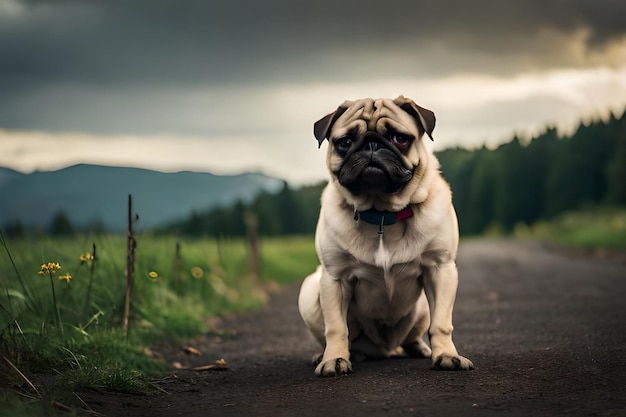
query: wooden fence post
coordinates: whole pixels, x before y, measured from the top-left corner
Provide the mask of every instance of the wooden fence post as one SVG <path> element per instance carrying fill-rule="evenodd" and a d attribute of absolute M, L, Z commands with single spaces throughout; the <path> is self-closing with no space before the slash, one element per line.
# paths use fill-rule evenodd
<path fill-rule="evenodd" d="M 250 267 L 250 273 L 252 281 L 255 285 L 259 285 L 260 274 L 260 253 L 258 237 L 258 219 L 256 213 L 249 211 L 244 214 L 244 222 L 246 226 L 247 238 L 249 251 Z"/>
<path fill-rule="evenodd" d="M 136 242 L 133 233 L 132 226 L 133 222 L 138 216 L 133 219 L 132 212 L 132 195 L 128 194 L 128 215 L 127 238 L 127 254 L 126 277 L 126 285 L 125 304 L 123 320 L 123 326 L 126 337 L 128 335 L 129 320 L 131 303 L 131 294 L 132 280 L 134 269 Z"/>

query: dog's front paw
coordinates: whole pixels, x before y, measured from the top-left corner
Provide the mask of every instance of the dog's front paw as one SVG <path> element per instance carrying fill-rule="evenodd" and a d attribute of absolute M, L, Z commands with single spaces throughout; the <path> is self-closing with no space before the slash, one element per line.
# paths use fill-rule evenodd
<path fill-rule="evenodd" d="M 337 376 L 352 373 L 352 366 L 350 361 L 346 359 L 342 358 L 335 358 L 328 360 L 320 362 L 315 371 L 315 375 L 320 376 Z"/>
<path fill-rule="evenodd" d="M 468 359 L 462 356 L 458 355 L 453 356 L 451 355 L 442 354 L 435 358 L 433 362 L 433 368 L 437 370 L 473 370 L 474 366 L 472 362 Z"/>

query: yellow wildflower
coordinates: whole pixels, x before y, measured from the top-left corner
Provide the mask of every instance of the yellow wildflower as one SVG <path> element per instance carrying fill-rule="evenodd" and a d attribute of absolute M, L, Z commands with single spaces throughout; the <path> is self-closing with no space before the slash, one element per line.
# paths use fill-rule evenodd
<path fill-rule="evenodd" d="M 79 257 L 80 262 L 83 263 L 94 260 L 93 259 L 93 255 L 91 253 L 87 252 L 88 253 L 82 254 Z"/>
<path fill-rule="evenodd" d="M 69 274 L 64 274 L 66 275 L 61 275 L 57 278 L 60 280 L 65 280 L 67 284 L 68 283 L 72 280 L 72 276 Z"/>
<path fill-rule="evenodd" d="M 159 277 L 157 276 L 159 276 L 157 272 L 153 271 L 152 271 L 148 273 L 149 277 L 155 279 Z"/>
<path fill-rule="evenodd" d="M 61 267 L 59 263 L 50 262 L 46 264 L 41 264 L 40 272 L 39 270 L 37 274 L 42 275 L 47 274 L 54 275 L 57 271 L 61 269 Z"/>
<path fill-rule="evenodd" d="M 202 278 L 203 274 L 203 272 L 202 268 L 196 266 L 191 268 L 191 273 L 192 277 L 198 279 Z"/>

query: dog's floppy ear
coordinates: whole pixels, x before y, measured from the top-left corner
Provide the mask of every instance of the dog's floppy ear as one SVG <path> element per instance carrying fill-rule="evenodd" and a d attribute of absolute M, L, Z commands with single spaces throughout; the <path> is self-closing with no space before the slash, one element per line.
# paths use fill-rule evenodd
<path fill-rule="evenodd" d="M 419 123 L 431 140 L 435 141 L 432 135 L 435 125 L 436 118 L 434 112 L 418 105 L 414 101 L 403 96 L 399 96 L 393 101 L 405 111 L 415 118 L 415 120 Z"/>
<path fill-rule="evenodd" d="M 319 120 L 314 124 L 314 135 L 318 142 L 318 148 L 322 146 L 323 141 L 328 138 L 331 129 L 336 120 L 346 111 L 348 107 L 343 105 L 338 107 L 336 111 L 330 113 Z"/>

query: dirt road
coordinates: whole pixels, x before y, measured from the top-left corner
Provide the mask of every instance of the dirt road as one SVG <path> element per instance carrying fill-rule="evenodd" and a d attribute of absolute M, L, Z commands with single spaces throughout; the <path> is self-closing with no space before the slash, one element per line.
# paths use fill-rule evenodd
<path fill-rule="evenodd" d="M 169 359 L 193 366 L 203 365 L 222 357 L 228 362 L 229 371 L 176 371 L 158 384 L 169 394 L 132 396 L 112 393 L 83 395 L 93 409 L 108 416 L 325 416 L 559 416 L 626 416 L 626 261 L 571 257 L 533 242 L 499 241 L 463 241 L 458 260 L 460 284 L 454 316 L 456 344 L 459 352 L 472 360 L 477 369 L 467 372 L 434 371 L 426 359 L 391 359 L 354 364 L 354 374 L 335 378 L 316 378 L 308 359 L 319 350 L 304 328 L 296 308 L 297 286 L 289 287 L 272 297 L 268 306 L 263 311 L 221 321 L 220 328 L 228 334 L 200 338 L 189 343 L 203 352 L 203 356 L 188 356 L 176 349 L 165 353 Z"/>

